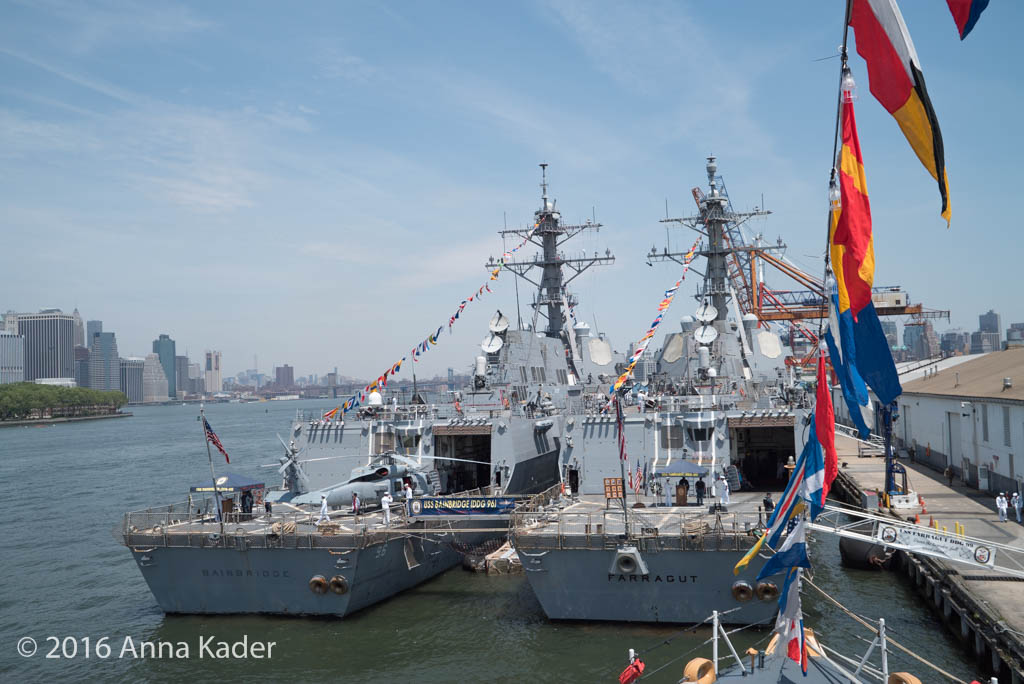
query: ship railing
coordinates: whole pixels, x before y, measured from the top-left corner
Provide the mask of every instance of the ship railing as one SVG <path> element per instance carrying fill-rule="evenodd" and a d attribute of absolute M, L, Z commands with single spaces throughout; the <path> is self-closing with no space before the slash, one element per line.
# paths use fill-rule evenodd
<path fill-rule="evenodd" d="M 613 508 L 590 512 L 530 510 L 523 508 L 513 513 L 511 527 L 517 546 L 532 549 L 608 548 L 629 541 L 648 551 L 677 550 L 747 550 L 756 539 L 765 522 L 763 513 L 754 512 L 684 512 L 653 508 L 628 510 L 625 523 L 622 509 Z"/>
<path fill-rule="evenodd" d="M 331 522 L 320 526 L 314 525 L 320 514 L 317 510 L 294 510 L 283 504 L 274 505 L 273 514 L 268 516 L 260 505 L 251 513 L 233 511 L 222 515 L 220 521 L 215 514 L 216 505 L 212 498 L 205 498 L 125 513 L 120 527 L 115 529 L 115 536 L 125 545 L 140 552 L 159 547 L 224 548 L 243 550 L 253 548 L 328 549 L 333 554 L 343 556 L 351 551 L 386 542 L 396 537 L 409 537 L 410 519 L 404 500 L 390 505 L 391 526 L 381 526 L 380 508 L 371 509 L 365 515 L 336 510 L 330 513 Z M 485 497 L 497 494 L 497 487 L 489 485 L 457 493 L 461 497 Z M 418 520 L 426 527 L 449 525 L 444 521 Z M 332 523 L 344 523 L 344 530 Z"/>

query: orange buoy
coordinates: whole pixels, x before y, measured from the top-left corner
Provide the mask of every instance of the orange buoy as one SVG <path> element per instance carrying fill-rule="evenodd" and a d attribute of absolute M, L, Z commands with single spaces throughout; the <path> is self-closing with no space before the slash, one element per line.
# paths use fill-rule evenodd
<path fill-rule="evenodd" d="M 713 684 L 717 679 L 712 662 L 705 658 L 696 658 L 688 662 L 684 670 L 684 675 L 683 682 L 694 682 L 698 684 Z"/>

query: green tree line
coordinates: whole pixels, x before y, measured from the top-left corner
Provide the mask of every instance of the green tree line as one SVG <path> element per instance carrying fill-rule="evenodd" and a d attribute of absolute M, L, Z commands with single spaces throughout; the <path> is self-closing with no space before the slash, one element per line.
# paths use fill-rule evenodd
<path fill-rule="evenodd" d="M 43 417 L 80 416 L 111 413 L 127 403 L 127 397 L 121 391 L 102 391 L 79 387 L 65 387 L 27 383 L 0 384 L 0 420 L 16 420 Z"/>

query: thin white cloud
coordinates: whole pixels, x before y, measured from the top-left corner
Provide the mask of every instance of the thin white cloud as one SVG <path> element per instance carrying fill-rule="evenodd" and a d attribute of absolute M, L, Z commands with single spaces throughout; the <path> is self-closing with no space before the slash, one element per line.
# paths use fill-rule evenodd
<path fill-rule="evenodd" d="M 24 4 L 34 9 L 45 13 L 58 22 L 66 24 L 68 33 L 62 37 L 62 45 L 79 54 L 85 54 L 112 44 L 164 42 L 175 39 L 183 35 L 207 30 L 213 26 L 212 22 L 195 14 L 188 6 L 171 2 L 145 2 L 133 0 L 108 0 L 86 3 L 63 0 L 33 0 Z"/>

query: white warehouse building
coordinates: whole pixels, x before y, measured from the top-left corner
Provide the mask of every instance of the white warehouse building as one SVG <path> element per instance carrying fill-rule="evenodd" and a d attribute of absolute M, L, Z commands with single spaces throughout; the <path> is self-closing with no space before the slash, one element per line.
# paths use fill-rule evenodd
<path fill-rule="evenodd" d="M 893 430 L 896 442 L 909 451 L 912 459 L 941 471 L 951 464 L 957 478 L 985 492 L 1024 492 L 1024 347 L 982 355 L 926 376 L 903 383 L 903 393 L 898 399 L 899 419 Z"/>

